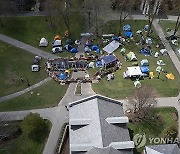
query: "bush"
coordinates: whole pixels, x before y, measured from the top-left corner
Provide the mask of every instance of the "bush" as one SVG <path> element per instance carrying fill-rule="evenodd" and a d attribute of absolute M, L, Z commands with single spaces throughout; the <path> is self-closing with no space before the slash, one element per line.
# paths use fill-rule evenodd
<path fill-rule="evenodd" d="M 163 132 L 163 137 L 166 138 L 171 138 L 175 139 L 177 136 L 178 132 L 177 127 L 173 126 L 169 126 L 171 127 L 167 127 Z"/>
<path fill-rule="evenodd" d="M 48 126 L 45 121 L 45 120 L 41 118 L 39 114 L 35 113 L 31 113 L 25 117 L 23 121 L 21 126 L 23 135 L 24 135 L 33 140 L 38 142 L 42 142 L 46 137 L 46 135 L 48 131 Z"/>

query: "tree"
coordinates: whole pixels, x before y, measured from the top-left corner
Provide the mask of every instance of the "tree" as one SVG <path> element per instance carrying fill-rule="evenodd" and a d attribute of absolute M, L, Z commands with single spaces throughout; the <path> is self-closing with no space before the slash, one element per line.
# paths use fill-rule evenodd
<path fill-rule="evenodd" d="M 122 28 L 122 24 L 129 15 L 131 12 L 134 5 L 134 3 L 130 0 L 120 0 L 122 1 L 117 0 L 113 0 L 112 3 L 112 8 L 117 9 L 119 13 L 119 35 L 121 35 Z"/>
<path fill-rule="evenodd" d="M 157 102 L 155 94 L 155 90 L 151 87 L 147 86 L 143 86 L 140 88 L 136 89 L 132 97 L 128 99 L 128 103 L 129 103 L 131 107 L 130 108 L 132 109 L 133 117 L 134 118 L 140 121 L 143 119 L 145 119 L 150 113 L 151 109 L 155 106 Z"/>
<path fill-rule="evenodd" d="M 4 26 L 3 25 L 2 19 L 2 15 L 13 14 L 16 10 L 17 12 L 16 6 L 15 8 L 15 3 L 14 3 L 10 0 L 0 0 L 0 27 Z"/>
<path fill-rule="evenodd" d="M 173 33 L 174 37 L 179 29 L 180 25 L 180 13 L 179 13 L 176 23 L 174 31 L 174 35 Z"/>
<path fill-rule="evenodd" d="M 42 142 L 46 136 L 46 135 L 48 131 L 48 126 L 45 121 L 45 120 L 41 118 L 39 114 L 35 113 L 31 113 L 25 117 L 22 123 L 21 129 L 22 127 L 22 133 L 31 139 L 39 142 Z"/>

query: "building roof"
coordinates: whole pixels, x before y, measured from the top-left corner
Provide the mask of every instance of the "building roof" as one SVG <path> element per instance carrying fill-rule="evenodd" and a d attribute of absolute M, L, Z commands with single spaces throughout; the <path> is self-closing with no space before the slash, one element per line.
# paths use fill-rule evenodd
<path fill-rule="evenodd" d="M 164 144 L 160 145 L 156 145 L 146 146 L 145 148 L 146 154 L 180 154 L 180 149 L 177 144 Z"/>
<path fill-rule="evenodd" d="M 86 154 L 91 154 L 91 149 L 95 154 L 94 149 L 99 154 L 101 153 L 106 154 L 104 151 L 115 151 L 116 153 L 111 154 L 120 154 L 125 151 L 127 154 L 131 154 L 132 152 L 130 149 L 134 148 L 134 143 L 130 139 L 128 130 L 126 126 L 128 119 L 124 114 L 123 110 L 122 103 L 113 99 L 98 95 L 96 95 L 79 101 L 73 102 L 75 103 L 70 103 L 69 113 L 70 135 L 70 147 L 71 151 L 78 152 L 83 151 L 88 153 Z"/>

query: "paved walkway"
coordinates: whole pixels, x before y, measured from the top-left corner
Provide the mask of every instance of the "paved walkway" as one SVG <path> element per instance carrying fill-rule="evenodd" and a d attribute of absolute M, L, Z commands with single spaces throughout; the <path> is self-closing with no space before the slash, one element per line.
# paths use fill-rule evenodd
<path fill-rule="evenodd" d="M 0 103 L 4 101 L 6 101 L 14 98 L 26 93 L 44 84 L 51 80 L 51 78 L 49 77 L 43 80 L 38 83 L 34 84 L 34 85 L 27 88 L 18 92 L 16 92 L 14 93 L 0 98 Z"/>
<path fill-rule="evenodd" d="M 22 49 L 34 54 L 42 57 L 46 59 L 51 58 L 49 59 L 53 59 L 58 58 L 58 56 L 45 52 L 42 50 L 36 48 L 32 46 L 26 44 L 15 39 L 9 37 L 2 34 L 0 34 L 0 41 L 1 41 L 5 42 L 14 46 Z"/>

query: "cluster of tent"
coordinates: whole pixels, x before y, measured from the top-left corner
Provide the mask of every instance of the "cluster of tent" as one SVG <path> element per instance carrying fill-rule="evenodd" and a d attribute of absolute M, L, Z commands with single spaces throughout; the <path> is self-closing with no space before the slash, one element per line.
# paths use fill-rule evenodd
<path fill-rule="evenodd" d="M 90 51 L 94 51 L 95 53 L 100 54 L 100 50 L 98 46 L 99 45 L 92 45 L 91 41 L 87 40 L 85 44 L 84 51 L 85 53 L 89 53 Z"/>
<path fill-rule="evenodd" d="M 63 51 L 62 41 L 61 36 L 57 35 L 54 37 L 54 39 L 52 43 L 52 52 L 54 53 L 58 53 Z M 73 39 L 68 38 L 66 41 L 66 45 L 64 46 L 64 50 L 65 49 L 70 52 L 72 53 L 76 53 L 78 52 L 77 48 L 73 47 L 73 43 L 75 43 L 71 40 Z M 45 40 L 44 36 L 43 38 L 41 38 L 39 45 L 41 47 L 46 47 L 48 46 L 48 42 L 46 38 Z M 78 41 L 77 39 L 75 42 L 76 45 L 79 45 L 80 43 L 79 39 Z"/>

